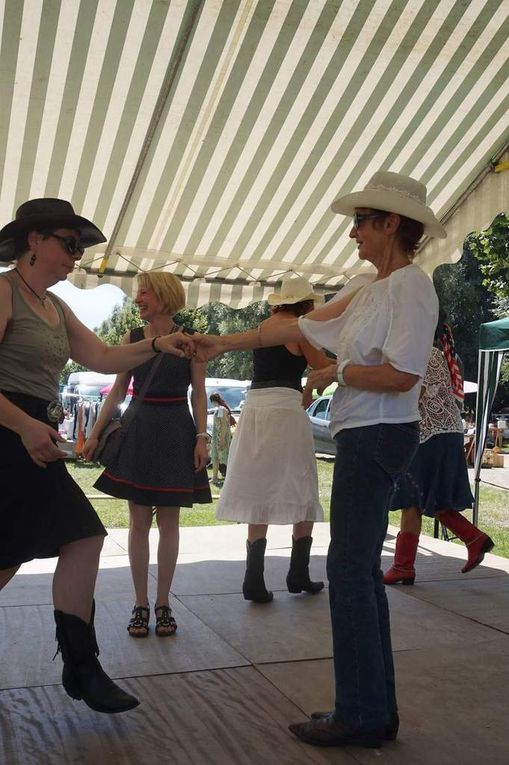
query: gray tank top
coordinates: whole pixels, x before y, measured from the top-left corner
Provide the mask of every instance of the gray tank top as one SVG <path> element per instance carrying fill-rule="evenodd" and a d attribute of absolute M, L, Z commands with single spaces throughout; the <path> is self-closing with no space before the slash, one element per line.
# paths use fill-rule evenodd
<path fill-rule="evenodd" d="M 63 310 L 57 297 L 51 293 L 51 299 L 56 308 L 60 320 L 58 327 L 52 327 L 39 317 L 24 300 L 19 290 L 16 275 L 6 272 L 0 278 L 7 278 L 12 288 L 12 317 L 6 328 L 3 339 L 0 343 L 0 391 L 23 393 L 49 401 L 57 399 L 59 394 L 59 374 L 70 356 L 70 349 Z"/>

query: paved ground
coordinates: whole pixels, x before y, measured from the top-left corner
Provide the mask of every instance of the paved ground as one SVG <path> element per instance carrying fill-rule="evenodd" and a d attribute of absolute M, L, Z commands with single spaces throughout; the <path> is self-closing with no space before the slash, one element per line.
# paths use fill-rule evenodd
<path fill-rule="evenodd" d="M 109 673 L 141 698 L 142 705 L 126 715 L 102 716 L 67 698 L 59 682 L 61 660 L 50 661 L 55 649 L 50 587 L 54 560 L 28 564 L 0 595 L 0 763 L 7 765 L 73 764 L 150 765 L 165 762 L 181 765 L 249 765 L 317 763 L 386 763 L 390 765 L 506 765 L 509 761 L 509 728 L 507 718 L 509 667 L 509 561 L 490 554 L 482 567 L 466 576 L 459 574 L 466 553 L 459 545 L 423 537 L 418 556 L 418 579 L 415 587 L 390 587 L 395 658 L 402 725 L 399 740 L 378 750 L 318 750 L 300 743 L 287 731 L 287 724 L 332 705 L 331 652 L 327 595 L 291 595 L 283 589 L 291 543 L 287 528 L 270 528 L 267 561 L 267 583 L 276 593 L 270 605 L 246 604 L 240 593 L 244 554 L 244 527 L 230 526 L 183 529 L 180 561 L 173 589 L 173 606 L 179 629 L 174 639 L 129 639 L 125 628 L 132 603 L 125 530 L 113 530 L 105 543 L 97 589 L 97 624 L 102 662 Z M 327 524 L 316 525 L 312 575 L 323 578 L 328 537 Z M 384 552 L 389 562 L 397 529 L 391 529 Z"/>
<path fill-rule="evenodd" d="M 509 455 L 505 455 L 505 461 L 506 465 L 502 468 L 483 468 L 480 475 L 481 483 L 500 488 L 509 489 Z M 474 474 L 474 469 L 470 466 L 469 471 L 470 480 L 473 480 Z"/>

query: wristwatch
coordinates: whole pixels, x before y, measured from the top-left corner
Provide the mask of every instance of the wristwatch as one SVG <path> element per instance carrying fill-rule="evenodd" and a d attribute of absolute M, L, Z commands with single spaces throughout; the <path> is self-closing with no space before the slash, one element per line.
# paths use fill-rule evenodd
<path fill-rule="evenodd" d="M 345 368 L 351 363 L 350 359 L 346 359 L 340 363 L 337 368 L 337 377 L 338 385 L 344 387 L 348 384 L 345 381 L 343 376 Z"/>

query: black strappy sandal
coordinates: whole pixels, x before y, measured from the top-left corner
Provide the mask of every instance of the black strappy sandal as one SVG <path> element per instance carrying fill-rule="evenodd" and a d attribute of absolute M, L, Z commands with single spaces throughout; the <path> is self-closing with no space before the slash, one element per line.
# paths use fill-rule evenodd
<path fill-rule="evenodd" d="M 136 638 L 144 638 L 148 636 L 149 632 L 149 620 L 150 612 L 149 607 L 139 606 L 134 606 L 132 612 L 132 616 L 128 624 L 127 629 L 130 636 Z"/>
<path fill-rule="evenodd" d="M 158 637 L 166 637 L 174 635 L 177 629 L 177 625 L 175 620 L 172 615 L 171 608 L 168 606 L 155 606 L 156 623 L 155 632 Z"/>

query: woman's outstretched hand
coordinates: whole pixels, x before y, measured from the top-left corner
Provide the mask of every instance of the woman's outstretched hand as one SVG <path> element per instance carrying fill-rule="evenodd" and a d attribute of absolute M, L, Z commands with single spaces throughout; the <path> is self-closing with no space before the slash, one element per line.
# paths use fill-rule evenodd
<path fill-rule="evenodd" d="M 192 337 L 195 344 L 195 359 L 200 362 L 207 362 L 224 352 L 224 349 L 221 344 L 221 339 L 219 336 L 211 335 L 206 335 L 195 333 Z"/>
<path fill-rule="evenodd" d="M 323 394 L 324 389 L 328 387 L 332 382 L 337 382 L 337 363 L 331 363 L 331 364 L 321 369 L 314 370 L 309 373 L 307 380 L 306 389 L 316 389 L 319 395 Z"/>
<path fill-rule="evenodd" d="M 159 351 L 190 359 L 194 357 L 195 346 L 194 341 L 194 335 L 192 336 L 185 334 L 182 330 L 174 333 L 158 337 L 156 341 L 156 346 Z"/>

